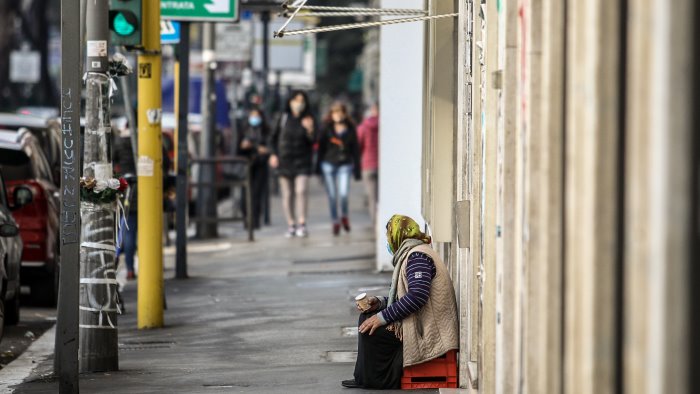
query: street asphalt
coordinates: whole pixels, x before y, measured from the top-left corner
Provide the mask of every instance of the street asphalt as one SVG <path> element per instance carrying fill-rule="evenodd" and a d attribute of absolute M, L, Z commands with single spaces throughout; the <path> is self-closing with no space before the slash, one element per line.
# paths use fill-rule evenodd
<path fill-rule="evenodd" d="M 189 280 L 174 280 L 174 258 L 171 247 L 165 250 L 165 267 L 167 308 L 164 329 L 136 330 L 136 282 L 125 284 L 123 295 L 126 301 L 126 313 L 119 317 L 120 371 L 85 374 L 80 378 L 80 391 L 86 393 L 367 393 L 373 391 L 341 388 L 339 381 L 352 378 L 357 339 L 356 334 L 357 315 L 352 298 L 360 292 L 383 294 L 388 292 L 390 273 L 377 273 L 374 269 L 374 234 L 365 209 L 361 183 L 353 183 L 351 201 L 352 232 L 332 237 L 327 202 L 318 180 L 313 178 L 311 188 L 309 238 L 283 238 L 285 228 L 278 197 L 272 200 L 272 224 L 256 232 L 256 242 L 248 243 L 241 224 L 222 226 L 221 238 L 210 241 L 189 241 Z M 25 382 L 15 387 L 15 393 L 57 393 L 57 381 L 51 377 L 52 355 L 47 355 Z M 414 393 L 436 393 L 438 390 L 425 390 Z"/>

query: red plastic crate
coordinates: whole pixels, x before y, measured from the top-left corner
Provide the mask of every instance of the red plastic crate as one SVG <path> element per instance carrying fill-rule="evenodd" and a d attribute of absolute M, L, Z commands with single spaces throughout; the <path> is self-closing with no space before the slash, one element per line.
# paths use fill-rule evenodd
<path fill-rule="evenodd" d="M 448 388 L 457 388 L 457 350 L 452 350 L 442 356 L 428 362 L 404 368 L 402 379 L 402 389 Z"/>

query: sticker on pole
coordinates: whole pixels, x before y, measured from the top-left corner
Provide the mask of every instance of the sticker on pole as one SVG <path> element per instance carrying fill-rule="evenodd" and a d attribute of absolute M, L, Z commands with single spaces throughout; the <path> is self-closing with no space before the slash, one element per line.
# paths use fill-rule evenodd
<path fill-rule="evenodd" d="M 140 79 L 150 79 L 152 76 L 152 64 L 150 63 L 140 63 L 138 66 L 138 75 Z"/>
<path fill-rule="evenodd" d="M 112 178 L 112 164 L 96 163 L 94 166 L 95 179 L 98 180 L 104 180 L 104 181 L 108 180 Z"/>
<path fill-rule="evenodd" d="M 154 174 L 154 160 L 146 156 L 140 156 L 138 160 L 137 167 L 137 175 L 145 177 L 152 177 Z"/>
<path fill-rule="evenodd" d="M 107 46 L 107 41 L 103 40 L 98 40 L 94 41 L 87 41 L 87 57 L 108 57 Z"/>

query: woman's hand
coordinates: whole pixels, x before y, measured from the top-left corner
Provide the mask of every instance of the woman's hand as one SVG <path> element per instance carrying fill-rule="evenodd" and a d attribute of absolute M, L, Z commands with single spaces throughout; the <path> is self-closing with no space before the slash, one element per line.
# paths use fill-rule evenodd
<path fill-rule="evenodd" d="M 309 134 L 312 134 L 314 131 L 314 122 L 312 117 L 311 116 L 307 116 L 303 118 L 301 122 L 302 126 L 306 129 Z"/>
<path fill-rule="evenodd" d="M 271 155 L 269 159 L 269 164 L 272 169 L 277 168 L 279 165 L 279 161 L 277 156 L 275 155 Z"/>
<path fill-rule="evenodd" d="M 369 331 L 369 335 L 373 335 L 374 332 L 383 325 L 379 319 L 376 314 L 369 318 L 364 321 L 359 327 L 359 332 L 363 334 Z"/>
<path fill-rule="evenodd" d="M 258 146 L 258 153 L 262 155 L 269 153 L 269 151 L 266 147 L 262 146 Z"/>
<path fill-rule="evenodd" d="M 361 309 L 359 304 L 356 304 L 357 309 L 361 312 L 364 313 L 370 313 L 375 311 L 380 307 L 381 303 L 379 299 L 375 296 L 373 296 L 369 298 L 369 302 L 370 306 L 368 310 L 363 310 Z"/>
<path fill-rule="evenodd" d="M 250 149 L 252 146 L 252 145 L 251 141 L 247 139 L 243 139 L 241 143 L 240 148 L 244 150 Z"/>

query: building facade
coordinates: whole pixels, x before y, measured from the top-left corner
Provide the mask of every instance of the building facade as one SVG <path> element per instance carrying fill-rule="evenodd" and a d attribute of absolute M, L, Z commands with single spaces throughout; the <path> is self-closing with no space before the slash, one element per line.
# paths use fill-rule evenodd
<path fill-rule="evenodd" d="M 647 0 L 425 0 L 430 15 L 458 13 L 459 17 L 426 22 L 423 27 L 423 85 L 421 189 L 421 214 L 451 271 L 459 302 L 461 343 L 460 358 L 460 385 L 472 392 L 486 393 L 685 393 L 700 385 L 698 318 L 700 271 L 700 134 L 696 130 L 699 82 L 695 71 L 700 64 L 697 18 L 700 7 L 690 0 L 663 2 Z"/>

